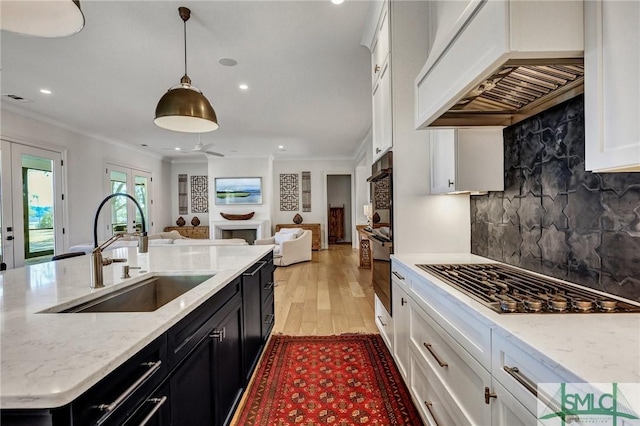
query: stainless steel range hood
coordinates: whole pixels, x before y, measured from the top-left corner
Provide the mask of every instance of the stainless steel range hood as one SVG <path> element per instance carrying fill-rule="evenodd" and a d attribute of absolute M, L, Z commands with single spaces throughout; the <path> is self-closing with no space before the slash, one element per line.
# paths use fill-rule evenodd
<path fill-rule="evenodd" d="M 584 92 L 584 67 L 582 58 L 577 59 L 537 60 L 512 60 L 507 62 L 465 95 L 448 111 L 433 122 L 429 126 L 507 126 L 518 122 Z"/>

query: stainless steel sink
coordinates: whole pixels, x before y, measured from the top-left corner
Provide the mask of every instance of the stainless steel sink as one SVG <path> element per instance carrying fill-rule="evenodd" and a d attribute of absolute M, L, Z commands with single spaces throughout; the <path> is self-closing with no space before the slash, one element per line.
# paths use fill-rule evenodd
<path fill-rule="evenodd" d="M 154 311 L 202 283 L 214 275 L 198 275 L 196 276 L 157 276 L 81 304 L 60 310 L 49 310 L 45 312 L 70 313 L 105 312 L 150 312 Z"/>

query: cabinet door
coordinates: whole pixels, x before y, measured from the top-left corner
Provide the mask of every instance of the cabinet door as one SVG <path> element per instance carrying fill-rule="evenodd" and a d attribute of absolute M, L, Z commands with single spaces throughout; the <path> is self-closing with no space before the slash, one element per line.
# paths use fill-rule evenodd
<path fill-rule="evenodd" d="M 393 346 L 394 358 L 399 369 L 406 382 L 408 375 L 409 355 L 410 333 L 410 312 L 409 297 L 401 287 L 394 280 L 392 287 L 393 295 L 392 299 L 394 319 L 393 325 L 394 329 L 394 339 Z"/>
<path fill-rule="evenodd" d="M 242 394 L 244 386 L 243 366 L 242 327 L 242 311 L 240 299 L 229 302 L 229 309 L 224 308 L 220 320 L 212 332 L 214 348 L 212 364 L 214 395 L 215 400 L 214 404 L 215 418 L 215 423 L 196 422 L 191 424 L 203 424 L 228 425 Z"/>
<path fill-rule="evenodd" d="M 603 171 L 610 169 L 619 169 L 611 171 L 640 171 L 640 90 L 640 50 L 639 46 L 640 34 L 640 1 L 606 1 L 598 0 L 584 2 L 585 19 L 585 148 L 586 170 Z"/>
<path fill-rule="evenodd" d="M 387 59 L 390 52 L 389 6 L 389 2 L 385 2 L 382 8 L 377 27 L 377 38 L 375 52 L 375 56 L 376 64 L 380 70 Z"/>
<path fill-rule="evenodd" d="M 381 151 L 383 127 L 382 128 L 383 120 L 382 116 L 383 100 L 383 94 L 382 96 L 383 89 L 381 86 L 381 82 L 378 80 L 373 89 L 372 97 L 373 95 L 372 105 L 373 105 L 372 128 L 372 135 L 373 153 L 374 159 L 379 156 Z"/>
<path fill-rule="evenodd" d="M 492 425 L 497 426 L 526 426 L 539 424 L 535 416 L 524 407 L 520 402 L 495 380 L 493 380 L 493 390 L 497 397 L 491 400 L 491 409 Z"/>
<path fill-rule="evenodd" d="M 189 426 L 199 424 L 215 425 L 214 418 L 213 403 L 214 399 L 213 372 L 213 342 L 211 338 L 206 338 L 185 361 L 171 377 L 169 382 L 171 398 L 171 426 Z"/>
<path fill-rule="evenodd" d="M 432 194 L 446 193 L 457 190 L 455 185 L 456 177 L 455 160 L 456 151 L 455 130 L 449 129 L 444 130 L 429 130 L 430 136 L 430 165 L 431 171 L 430 175 L 431 179 L 430 185 Z"/>
<path fill-rule="evenodd" d="M 382 67 L 377 90 L 379 93 L 374 94 L 374 111 L 376 102 L 378 102 L 377 111 L 377 119 L 380 123 L 376 129 L 376 115 L 374 118 L 374 131 L 377 130 L 379 134 L 376 142 L 374 134 L 374 160 L 378 159 L 392 147 L 392 140 L 393 134 L 392 123 L 393 119 L 392 114 L 392 99 L 390 59 Z"/>
<path fill-rule="evenodd" d="M 259 356 L 262 345 L 262 322 L 261 307 L 262 303 L 261 296 L 261 270 L 264 269 L 265 263 L 259 262 L 244 273 L 242 277 L 242 298 L 244 325 L 244 377 L 246 382 L 248 382 Z"/>

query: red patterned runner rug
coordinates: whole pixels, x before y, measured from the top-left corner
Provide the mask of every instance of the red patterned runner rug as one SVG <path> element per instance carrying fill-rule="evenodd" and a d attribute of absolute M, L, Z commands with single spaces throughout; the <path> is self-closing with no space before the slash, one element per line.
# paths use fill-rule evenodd
<path fill-rule="evenodd" d="M 298 336 L 273 335 L 262 359 L 237 424 L 242 426 L 329 425 L 341 426 L 372 425 L 384 426 L 401 425 L 419 426 L 423 424 L 406 388 L 380 335 Z"/>

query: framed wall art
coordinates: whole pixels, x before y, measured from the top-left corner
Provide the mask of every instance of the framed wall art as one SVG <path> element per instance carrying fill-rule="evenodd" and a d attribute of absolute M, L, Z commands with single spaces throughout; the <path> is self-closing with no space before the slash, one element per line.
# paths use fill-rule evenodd
<path fill-rule="evenodd" d="M 258 177 L 250 177 L 248 178 L 215 178 L 215 190 L 216 194 L 215 201 L 215 205 L 231 205 L 254 204 L 262 204 L 262 178 Z"/>

